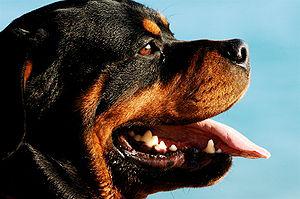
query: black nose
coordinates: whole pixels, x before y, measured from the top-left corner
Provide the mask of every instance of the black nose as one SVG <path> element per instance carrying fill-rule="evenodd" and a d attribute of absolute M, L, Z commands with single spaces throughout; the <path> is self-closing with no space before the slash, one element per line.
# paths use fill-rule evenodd
<path fill-rule="evenodd" d="M 237 39 L 232 39 L 234 40 L 230 40 L 224 41 L 222 45 L 220 50 L 222 55 L 227 58 L 234 63 L 246 68 L 247 67 L 246 64 L 248 60 L 248 50 L 249 52 L 247 45 L 243 40 Z"/>

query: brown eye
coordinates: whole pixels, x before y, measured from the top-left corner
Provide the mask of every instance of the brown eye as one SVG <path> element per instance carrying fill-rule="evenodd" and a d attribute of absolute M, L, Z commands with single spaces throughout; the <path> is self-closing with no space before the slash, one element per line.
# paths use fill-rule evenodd
<path fill-rule="evenodd" d="M 153 49 L 151 44 L 147 44 L 146 46 L 142 48 L 139 52 L 140 55 L 144 56 L 148 56 L 152 54 L 153 54 Z"/>

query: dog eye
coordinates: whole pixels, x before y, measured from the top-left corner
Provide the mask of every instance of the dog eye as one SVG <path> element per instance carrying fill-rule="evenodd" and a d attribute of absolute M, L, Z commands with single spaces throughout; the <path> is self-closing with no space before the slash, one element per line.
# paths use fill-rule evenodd
<path fill-rule="evenodd" d="M 159 51 L 158 47 L 154 45 L 156 44 L 152 43 L 148 43 L 148 44 L 141 49 L 140 48 L 139 54 L 143 56 L 148 56 L 153 54 L 158 51 Z"/>

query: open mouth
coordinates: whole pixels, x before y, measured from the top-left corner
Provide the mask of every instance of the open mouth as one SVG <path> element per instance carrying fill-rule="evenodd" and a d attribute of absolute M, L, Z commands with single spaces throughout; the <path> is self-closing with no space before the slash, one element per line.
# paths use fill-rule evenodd
<path fill-rule="evenodd" d="M 199 156 L 195 159 L 204 159 L 209 160 L 210 158 L 224 156 L 236 156 L 248 158 L 269 158 L 270 154 L 268 151 L 258 146 L 234 129 L 228 126 L 210 119 L 206 119 L 206 120 L 196 123 L 186 125 L 178 126 L 132 127 L 125 127 L 118 130 L 114 135 L 114 144 L 122 155 L 130 157 L 134 160 L 149 166 L 163 168 L 188 167 L 187 163 L 191 156 Z"/>

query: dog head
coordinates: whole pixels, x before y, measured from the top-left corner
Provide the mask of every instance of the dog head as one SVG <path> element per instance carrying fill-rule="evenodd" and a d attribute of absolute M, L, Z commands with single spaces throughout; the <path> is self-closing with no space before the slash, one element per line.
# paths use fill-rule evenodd
<path fill-rule="evenodd" d="M 248 86 L 250 71 L 248 46 L 241 40 L 212 41 L 208 40 L 188 41 L 177 41 L 169 28 L 169 24 L 165 17 L 153 10 L 129 0 L 84 0 L 80 1 L 64 1 L 50 5 L 27 14 L 16 20 L 1 33 L 1 55 L 5 73 L 13 80 L 9 89 L 17 91 L 7 96 L 7 104 L 11 104 L 17 110 L 8 112 L 18 116 L 14 121 L 16 128 L 2 139 L 8 145 L 1 150 L 6 158 L 22 143 L 27 143 L 55 159 L 72 165 L 78 175 L 93 192 L 95 197 L 108 198 L 142 198 L 152 193 L 184 187 L 200 187 L 212 185 L 224 176 L 231 166 L 231 157 L 234 155 L 253 158 L 268 157 L 268 153 L 226 126 L 207 119 L 226 111 L 243 96 Z"/>

